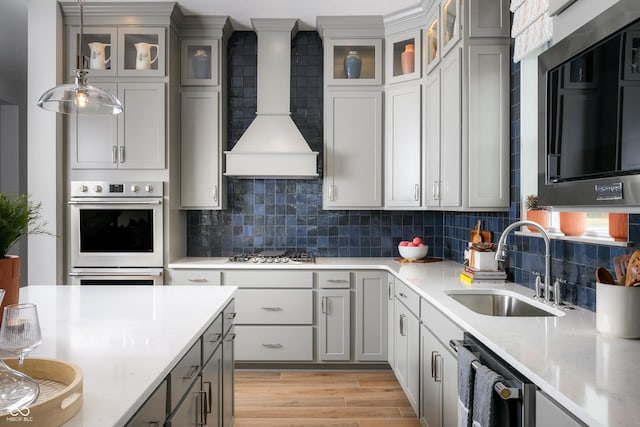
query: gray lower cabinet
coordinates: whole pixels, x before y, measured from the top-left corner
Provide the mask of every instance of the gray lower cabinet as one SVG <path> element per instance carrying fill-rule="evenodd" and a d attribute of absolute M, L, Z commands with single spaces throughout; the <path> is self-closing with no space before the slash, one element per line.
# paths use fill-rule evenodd
<path fill-rule="evenodd" d="M 558 404 L 550 397 L 543 392 L 539 390 L 536 393 L 536 418 L 535 425 L 539 427 L 553 426 L 554 427 L 581 427 L 586 425 L 578 420 L 565 409 Z"/>
<path fill-rule="evenodd" d="M 229 427 L 233 425 L 234 417 L 234 342 L 235 334 L 233 324 L 235 313 L 234 301 L 231 301 L 185 355 L 173 368 L 168 376 L 157 388 L 151 396 L 125 426 L 130 427 L 147 427 L 151 426 L 182 427 L 196 426 L 217 427 Z"/>
<path fill-rule="evenodd" d="M 126 427 L 140 427 L 159 426 L 163 425 L 167 411 L 167 382 L 165 379 L 156 389 L 134 416 L 126 425 Z"/>
<path fill-rule="evenodd" d="M 355 306 L 356 312 L 355 343 L 356 361 L 387 361 L 388 357 L 387 352 L 388 302 L 389 286 L 386 272 L 367 271 L 365 272 L 356 272 L 355 276 L 356 286 L 355 298 L 356 298 Z"/>
<path fill-rule="evenodd" d="M 420 302 L 421 336 L 421 364 L 422 368 L 421 379 L 421 408 L 420 415 L 423 425 L 430 427 L 456 427 L 458 422 L 457 405 L 457 359 L 453 352 L 448 345 L 449 339 L 463 339 L 463 331 L 433 306 L 422 298 Z"/>
<path fill-rule="evenodd" d="M 400 300 L 396 291 L 396 299 L 394 309 L 395 314 L 394 323 L 394 357 L 395 361 L 394 368 L 395 375 L 403 389 L 416 415 L 419 414 L 420 362 L 420 342 L 419 338 L 420 330 L 420 322 L 417 316 L 406 306 Z"/>
<path fill-rule="evenodd" d="M 349 361 L 351 356 L 350 345 L 351 313 L 351 293 L 350 289 L 319 289 L 318 294 L 318 359 L 324 361 Z"/>

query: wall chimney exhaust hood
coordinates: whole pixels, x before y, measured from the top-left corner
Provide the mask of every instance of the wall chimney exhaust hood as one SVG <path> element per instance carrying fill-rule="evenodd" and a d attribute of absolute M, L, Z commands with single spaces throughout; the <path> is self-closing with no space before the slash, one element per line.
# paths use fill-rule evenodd
<path fill-rule="evenodd" d="M 253 27 L 257 34 L 258 49 L 257 66 L 257 110 L 256 117 L 232 149 L 225 152 L 226 160 L 226 170 L 225 175 L 234 177 L 255 178 L 308 178 L 317 177 L 317 152 L 312 152 L 304 138 L 290 117 L 290 94 L 291 40 L 297 32 L 297 19 L 271 19 L 251 19 Z"/>

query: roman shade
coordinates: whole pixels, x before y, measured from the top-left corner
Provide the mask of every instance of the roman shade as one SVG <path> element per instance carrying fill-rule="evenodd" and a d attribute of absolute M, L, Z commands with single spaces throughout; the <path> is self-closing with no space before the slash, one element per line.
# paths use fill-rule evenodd
<path fill-rule="evenodd" d="M 517 63 L 524 57 L 534 50 L 543 45 L 552 38 L 552 21 L 549 15 L 549 0 L 512 0 L 510 6 L 510 10 L 514 14 L 513 19 L 511 34 L 515 41 L 513 61 Z"/>

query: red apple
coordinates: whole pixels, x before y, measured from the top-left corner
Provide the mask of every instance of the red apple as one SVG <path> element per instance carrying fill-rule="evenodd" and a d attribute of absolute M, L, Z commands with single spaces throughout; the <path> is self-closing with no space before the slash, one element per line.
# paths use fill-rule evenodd
<path fill-rule="evenodd" d="M 426 246 L 425 245 L 424 243 L 421 243 L 417 246 L 422 247 Z"/>
<path fill-rule="evenodd" d="M 410 247 L 415 247 L 416 245 L 416 244 L 412 242 L 408 242 L 407 246 Z"/>
<path fill-rule="evenodd" d="M 401 241 L 399 244 L 399 246 L 408 246 L 409 242 L 405 241 Z"/>
<path fill-rule="evenodd" d="M 422 243 L 423 243 L 422 239 L 419 237 L 414 237 L 412 242 L 413 242 L 415 246 L 417 246 Z"/>

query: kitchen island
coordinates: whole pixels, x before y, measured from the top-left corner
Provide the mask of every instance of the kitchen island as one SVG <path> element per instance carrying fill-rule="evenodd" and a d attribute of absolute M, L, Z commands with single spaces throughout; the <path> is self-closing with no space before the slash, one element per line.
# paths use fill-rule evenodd
<path fill-rule="evenodd" d="M 78 366 L 83 372 L 83 407 L 64 427 L 108 427 L 124 425 L 164 379 L 233 297 L 235 287 L 152 286 L 30 286 L 21 289 L 20 300 L 37 304 L 43 339 L 42 345 L 31 353 L 30 357 L 48 357 L 70 362 Z M 38 420 L 33 419 L 33 425 L 38 425 Z"/>
<path fill-rule="evenodd" d="M 628 340 L 609 337 L 599 334 L 595 328 L 595 313 L 578 307 L 563 307 L 559 316 L 545 317 L 494 317 L 473 312 L 451 298 L 446 292 L 467 290 L 496 289 L 518 293 L 532 302 L 533 290 L 513 283 L 495 284 L 462 284 L 459 277 L 462 265 L 451 261 L 424 263 L 401 263 L 391 258 L 317 258 L 315 264 L 260 264 L 227 262 L 227 258 L 193 258 L 179 259 L 169 265 L 169 269 L 182 270 L 188 269 L 219 270 L 223 272 L 221 285 L 225 285 L 224 271 L 253 269 L 262 270 L 296 270 L 303 269 L 316 271 L 345 269 L 350 271 L 371 270 L 386 270 L 406 284 L 430 304 L 465 331 L 469 332 L 534 383 L 585 424 L 592 426 L 640 426 L 640 373 L 636 365 L 640 357 L 640 340 Z"/>

